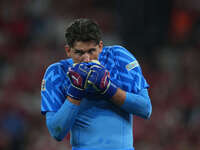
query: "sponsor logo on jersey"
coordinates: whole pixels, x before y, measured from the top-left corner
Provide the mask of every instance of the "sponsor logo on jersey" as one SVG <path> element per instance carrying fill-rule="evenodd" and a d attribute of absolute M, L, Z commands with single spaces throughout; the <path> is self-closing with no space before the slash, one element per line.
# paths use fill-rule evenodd
<path fill-rule="evenodd" d="M 133 69 L 138 66 L 139 66 L 139 64 L 137 60 L 134 61 L 126 65 L 126 69 L 129 71 Z"/>
<path fill-rule="evenodd" d="M 41 91 L 45 91 L 45 80 L 43 78 L 41 85 Z"/>

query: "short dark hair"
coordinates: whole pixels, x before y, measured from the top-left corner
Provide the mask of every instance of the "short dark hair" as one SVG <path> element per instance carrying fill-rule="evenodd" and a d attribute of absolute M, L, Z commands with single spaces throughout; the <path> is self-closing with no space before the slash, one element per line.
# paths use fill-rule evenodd
<path fill-rule="evenodd" d="M 71 47 L 73 47 L 74 43 L 78 41 L 82 41 L 84 42 L 89 41 L 93 41 L 97 43 L 95 44 L 99 44 L 100 40 L 102 39 L 101 35 L 101 31 L 99 25 L 94 21 L 90 19 L 84 18 L 74 20 L 67 28 L 66 27 L 65 36 L 67 44 Z"/>

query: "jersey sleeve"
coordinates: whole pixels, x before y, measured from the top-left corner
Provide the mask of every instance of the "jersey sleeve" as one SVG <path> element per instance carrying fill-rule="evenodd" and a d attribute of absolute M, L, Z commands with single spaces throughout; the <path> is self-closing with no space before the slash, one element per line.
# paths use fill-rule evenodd
<path fill-rule="evenodd" d="M 139 64 L 139 63 L 133 55 L 127 50 L 123 47 L 122 46 L 118 46 L 114 51 L 116 65 L 119 72 L 119 80 L 121 83 L 123 91 L 124 90 L 128 92 L 137 93 L 141 90 L 145 88 L 149 88 L 149 85 L 144 77 L 142 73 L 142 70 Z"/>
<path fill-rule="evenodd" d="M 50 65 L 47 69 L 44 75 L 41 86 L 41 113 L 44 114 L 49 111 L 51 111 L 56 112 L 61 106 L 64 102 L 66 98 L 64 86 L 63 86 L 65 79 L 65 74 L 61 66 L 61 64 L 57 63 L 56 64 Z"/>

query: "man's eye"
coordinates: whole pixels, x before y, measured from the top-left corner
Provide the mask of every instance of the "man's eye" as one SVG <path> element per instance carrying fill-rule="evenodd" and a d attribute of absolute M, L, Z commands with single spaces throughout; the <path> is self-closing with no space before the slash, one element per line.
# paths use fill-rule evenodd
<path fill-rule="evenodd" d="M 96 49 L 92 49 L 87 52 L 90 54 L 92 54 L 95 50 Z"/>
<path fill-rule="evenodd" d="M 75 54 L 82 55 L 85 53 L 80 51 L 75 51 Z"/>

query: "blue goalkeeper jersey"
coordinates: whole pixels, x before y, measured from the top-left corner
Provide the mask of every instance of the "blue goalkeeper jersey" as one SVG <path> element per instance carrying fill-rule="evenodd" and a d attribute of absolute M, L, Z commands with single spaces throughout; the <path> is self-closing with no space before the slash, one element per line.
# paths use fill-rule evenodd
<path fill-rule="evenodd" d="M 134 150 L 133 145 L 133 114 L 129 113 L 105 99 L 101 96 L 95 95 L 91 88 L 91 92 L 89 91 L 86 97 L 81 102 L 79 109 L 72 126 L 70 128 L 70 138 L 72 146 L 74 150 L 93 150 L 97 149 L 102 150 Z M 117 46 L 105 46 L 99 56 L 99 61 L 110 73 L 110 77 L 112 82 L 118 87 L 128 92 L 137 94 L 141 90 L 149 87 L 144 77 L 143 77 L 141 69 L 135 57 L 127 50 L 124 47 L 115 45 Z M 65 59 L 67 60 L 62 60 L 49 66 L 46 71 L 42 82 L 41 89 L 41 111 L 43 115 L 47 112 L 57 112 L 65 101 L 67 96 L 65 91 L 70 86 L 70 81 L 67 75 L 68 66 L 72 66 L 73 62 L 72 59 Z"/>

